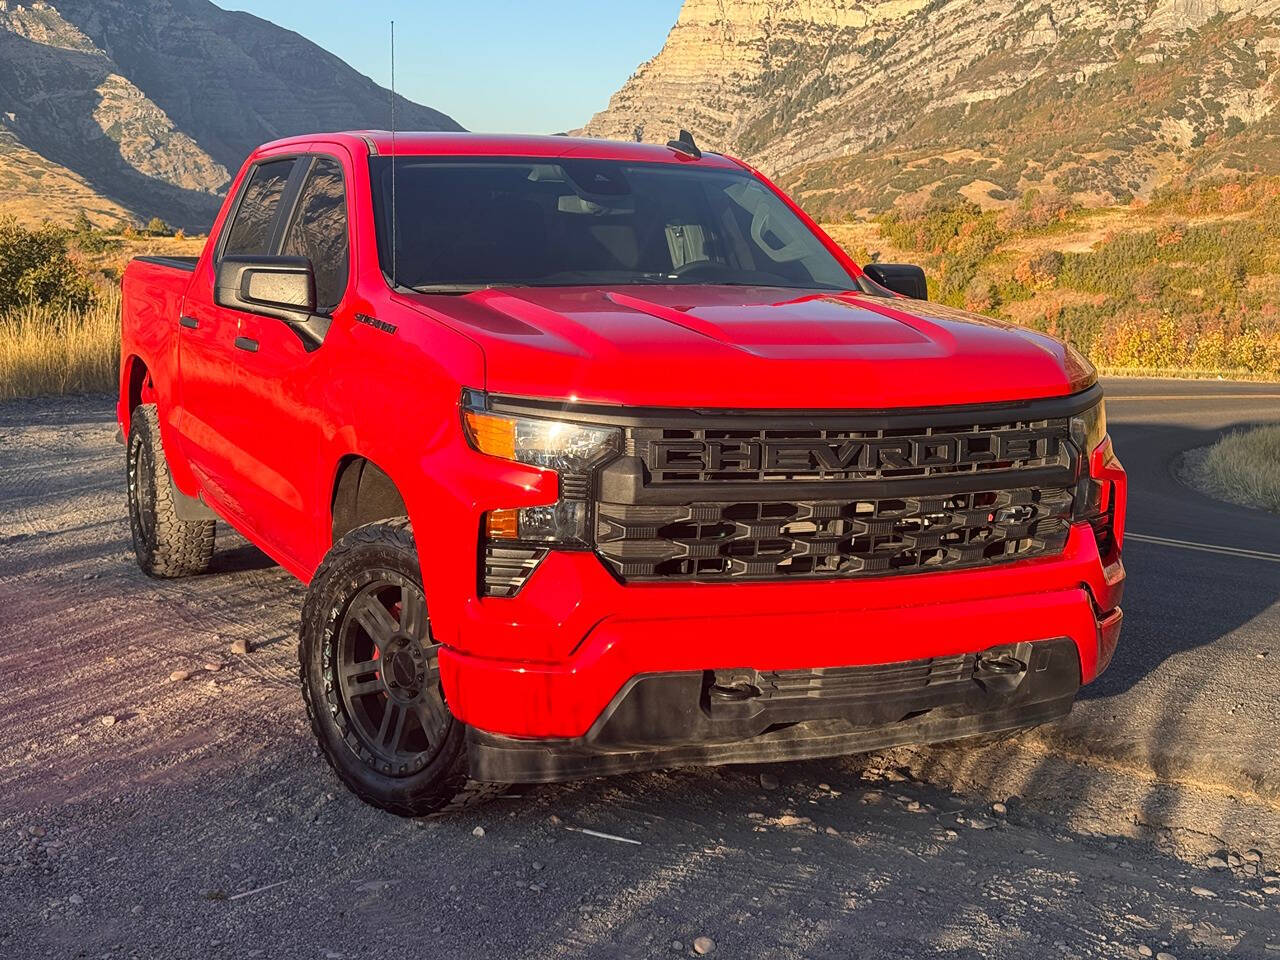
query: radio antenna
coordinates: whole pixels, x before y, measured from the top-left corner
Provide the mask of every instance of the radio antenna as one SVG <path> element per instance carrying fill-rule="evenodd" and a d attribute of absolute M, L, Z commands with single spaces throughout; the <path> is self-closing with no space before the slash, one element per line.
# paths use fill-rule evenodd
<path fill-rule="evenodd" d="M 395 39 L 395 20 L 390 23 L 391 39 L 391 153 L 391 231 L 392 287 L 397 289 L 398 231 L 396 180 L 397 152 L 396 145 L 396 84 L 395 61 L 396 46 Z"/>

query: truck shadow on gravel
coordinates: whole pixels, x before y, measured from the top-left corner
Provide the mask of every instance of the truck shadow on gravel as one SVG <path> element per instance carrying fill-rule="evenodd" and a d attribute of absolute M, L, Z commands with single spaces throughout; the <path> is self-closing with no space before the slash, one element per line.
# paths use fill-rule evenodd
<path fill-rule="evenodd" d="M 207 721 L 246 737 L 196 745 L 168 742 L 135 777 L 112 784 L 95 797 L 0 818 L 9 839 L 18 828 L 39 827 L 42 836 L 0 842 L 0 882 L 23 895 L 0 897 L 0 945 L 67 954 L 216 957 L 263 949 L 269 957 L 686 957 L 696 937 L 712 938 L 717 956 L 771 958 L 1082 955 L 1130 956 L 1138 942 L 1181 955 L 1265 956 L 1270 912 L 1254 881 L 1232 872 L 1193 867 L 1145 839 L 1087 830 L 1014 800 L 999 814 L 979 800 L 916 781 L 905 767 L 883 757 L 645 774 L 541 788 L 449 820 L 407 821 L 372 810 L 343 792 L 296 728 L 297 705 L 273 697 L 258 714 L 221 700 Z M 145 733 L 123 725 L 108 734 L 120 747 Z"/>
<path fill-rule="evenodd" d="M 265 570 L 279 566 L 276 562 L 252 544 L 242 541 L 229 547 L 220 546 L 216 551 L 208 571 L 207 576 L 218 576 Z"/>

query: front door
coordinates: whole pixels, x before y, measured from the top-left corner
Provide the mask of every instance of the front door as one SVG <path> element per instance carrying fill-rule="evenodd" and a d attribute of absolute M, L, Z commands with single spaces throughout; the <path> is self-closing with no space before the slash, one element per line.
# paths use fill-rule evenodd
<path fill-rule="evenodd" d="M 226 516 L 243 521 L 249 519 L 251 508 L 245 482 L 246 465 L 243 448 L 245 436 L 265 428 L 243 392 L 246 371 L 243 363 L 246 327 L 257 322 L 256 316 L 219 306 L 213 301 L 217 265 L 225 255 L 266 255 L 277 240 L 278 224 L 299 162 L 296 157 L 261 162 L 246 174 L 236 205 L 205 273 L 194 280 L 183 305 L 179 339 L 179 361 L 182 384 L 181 405 L 175 420 L 186 456 L 207 500 Z"/>
<path fill-rule="evenodd" d="M 304 567 L 312 566 L 323 547 L 318 543 L 329 503 L 317 501 L 317 477 L 326 421 L 323 416 L 324 397 L 333 379 L 330 365 L 332 349 L 303 338 L 286 321 L 264 316 L 248 316 L 242 332 L 252 347 L 239 353 L 245 407 L 258 420 L 256 430 L 245 424 L 238 434 L 245 462 L 252 465 L 252 482 L 244 494 L 253 526 L 263 541 Z M 305 176 L 294 208 L 283 222 L 278 248 L 272 254 L 309 258 L 316 276 L 317 312 L 331 317 L 338 311 L 348 288 L 351 260 L 343 166 L 332 157 L 320 156 L 301 159 Z"/>

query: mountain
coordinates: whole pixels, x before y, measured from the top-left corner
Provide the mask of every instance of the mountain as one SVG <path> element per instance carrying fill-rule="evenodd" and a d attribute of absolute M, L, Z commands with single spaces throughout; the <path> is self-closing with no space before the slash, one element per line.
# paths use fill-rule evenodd
<path fill-rule="evenodd" d="M 388 126 L 391 94 L 305 38 L 249 14 L 226 11 L 205 0 L 53 0 L 30 3 L 0 0 L 0 215 L 68 222 L 81 209 L 100 224 L 156 216 L 189 228 L 208 228 L 231 178 L 251 150 L 265 141 L 305 132 Z M 397 123 L 407 130 L 460 130 L 458 123 L 439 111 L 397 98 Z"/>
<path fill-rule="evenodd" d="M 812 211 L 831 218 L 939 197 L 963 196 L 986 208 L 1008 204 L 1030 189 L 1052 189 L 1094 206 L 1148 196 L 1161 184 L 1209 175 L 1280 171 L 1280 0 L 747 0 L 686 0 L 661 52 L 643 65 L 581 132 L 596 136 L 664 142 L 683 126 L 705 147 L 735 153 L 777 178 Z"/>

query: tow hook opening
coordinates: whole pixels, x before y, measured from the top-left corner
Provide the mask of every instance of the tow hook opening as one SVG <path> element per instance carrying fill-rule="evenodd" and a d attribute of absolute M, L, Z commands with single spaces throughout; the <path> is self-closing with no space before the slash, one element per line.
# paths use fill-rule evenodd
<path fill-rule="evenodd" d="M 1026 671 L 1027 664 L 1010 653 L 993 651 L 979 655 L 977 666 L 978 671 L 996 675 L 1007 676 L 1020 674 Z"/>
<path fill-rule="evenodd" d="M 1032 655 L 1031 645 L 1026 643 L 993 647 L 978 654 L 974 665 L 973 680 L 990 694 L 1010 694 L 1020 686 L 1030 670 Z"/>
<path fill-rule="evenodd" d="M 723 702 L 741 702 L 759 697 L 763 694 L 760 687 L 745 677 L 731 677 L 722 679 L 717 679 L 708 686 L 707 692 L 710 699 Z M 713 680 L 716 675 L 712 674 Z"/>

